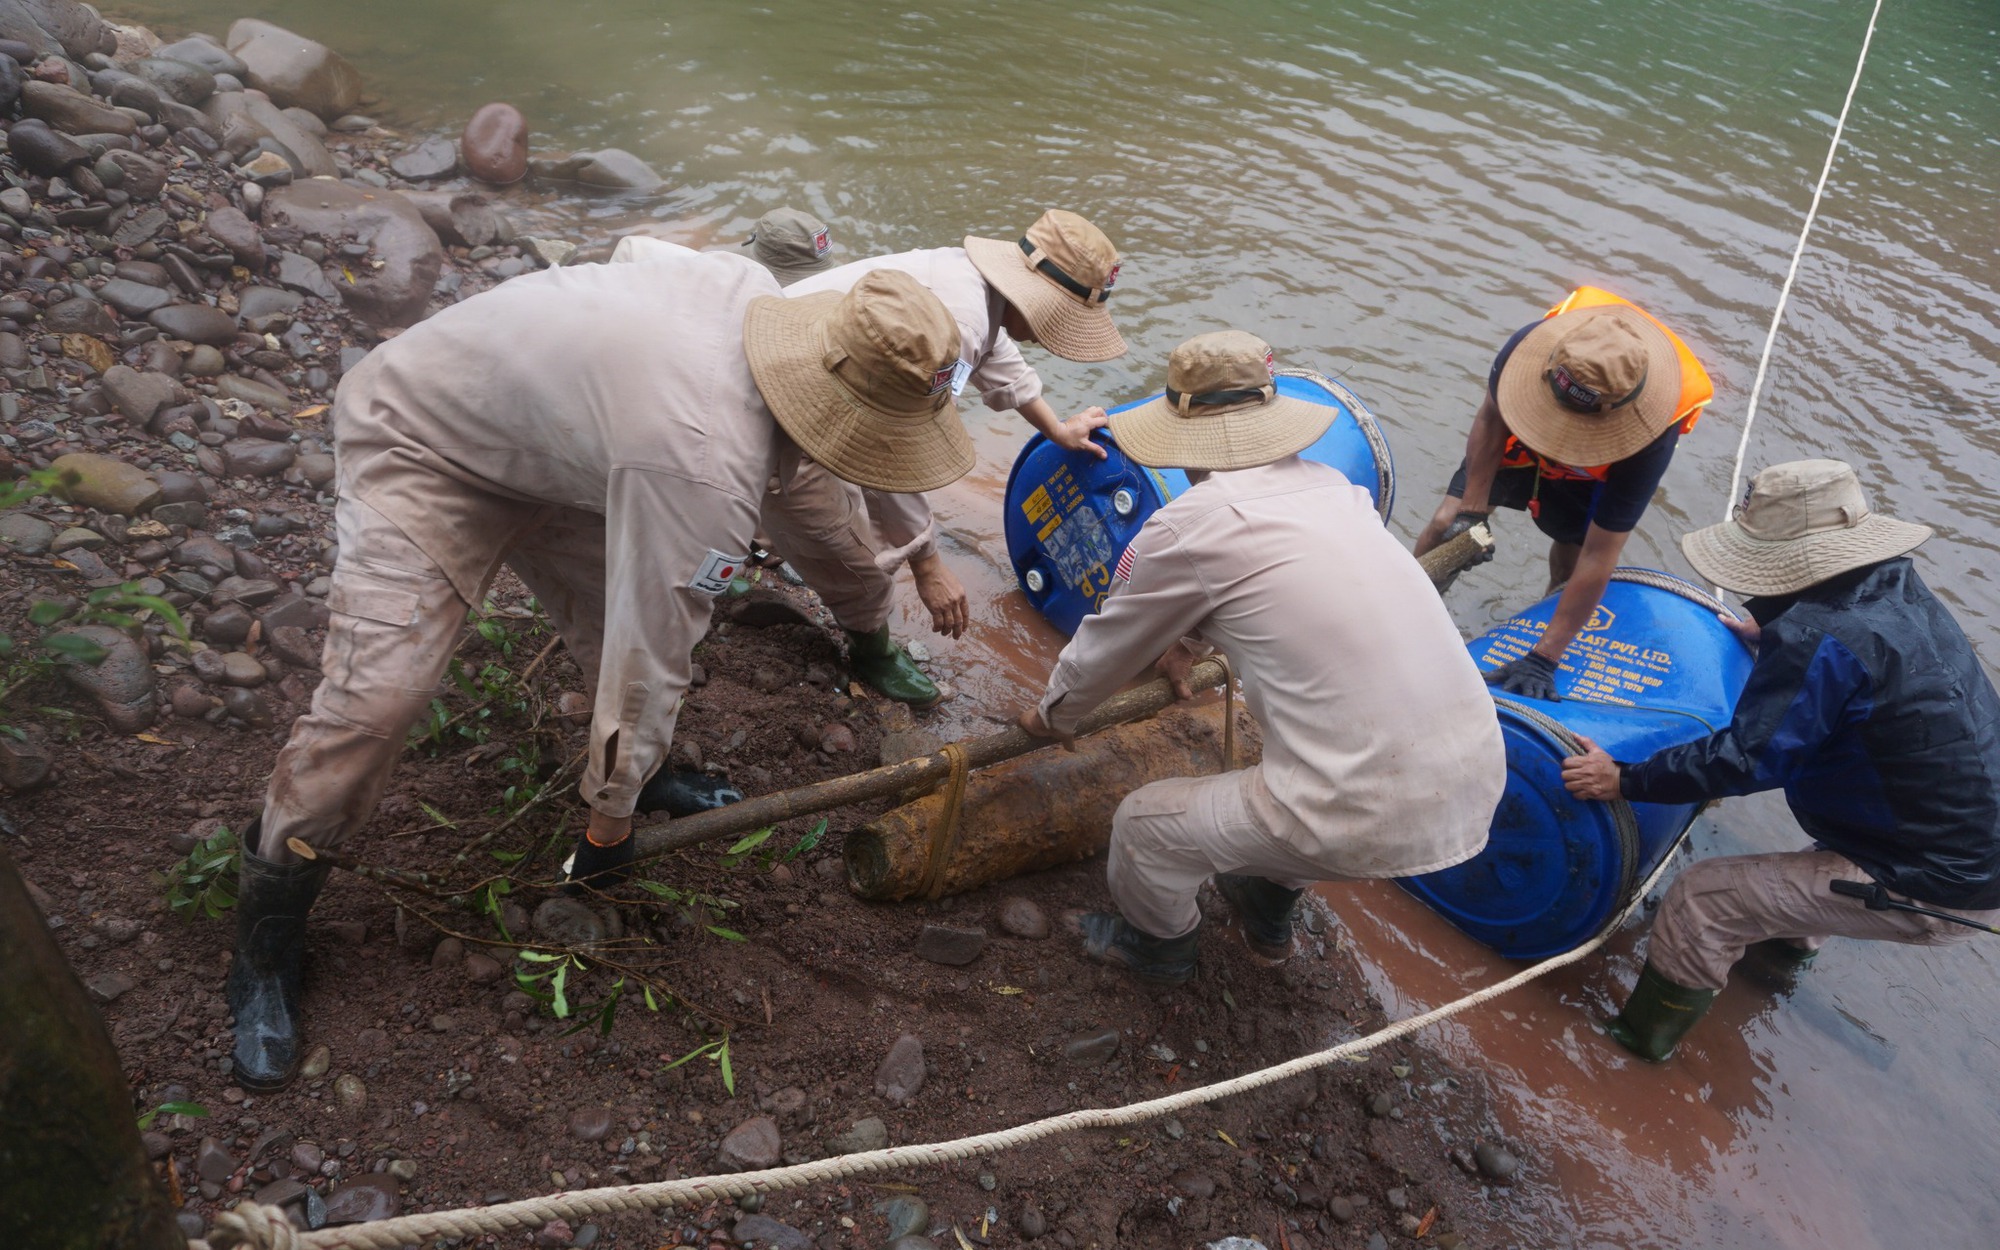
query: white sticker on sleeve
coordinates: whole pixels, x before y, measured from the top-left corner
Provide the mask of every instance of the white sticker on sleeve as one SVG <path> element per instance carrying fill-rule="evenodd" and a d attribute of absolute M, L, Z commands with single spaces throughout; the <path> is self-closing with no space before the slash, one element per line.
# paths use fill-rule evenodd
<path fill-rule="evenodd" d="M 953 366 L 950 383 L 952 394 L 956 397 L 962 394 L 969 380 L 973 368 L 962 357 Z"/>
<path fill-rule="evenodd" d="M 711 549 L 688 585 L 693 591 L 713 597 L 719 595 L 727 589 L 731 581 L 741 570 L 747 561 L 747 555 L 731 556 Z"/>

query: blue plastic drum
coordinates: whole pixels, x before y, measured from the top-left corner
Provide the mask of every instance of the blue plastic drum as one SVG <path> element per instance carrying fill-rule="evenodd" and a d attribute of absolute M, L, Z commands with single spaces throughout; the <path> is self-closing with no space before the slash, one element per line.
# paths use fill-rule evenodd
<path fill-rule="evenodd" d="M 1591 738 L 1615 758 L 1635 762 L 1664 747 L 1701 739 L 1728 723 L 1753 661 L 1749 649 L 1715 618 L 1721 606 L 1700 589 L 1676 578 L 1647 570 L 1621 569 L 1614 576 L 1600 607 L 1568 650 L 1558 673 L 1559 702 L 1497 697 L 1510 777 L 1484 850 L 1467 863 L 1400 883 L 1461 930 L 1510 958 L 1534 959 L 1569 951 L 1597 934 L 1668 854 L 1694 819 L 1699 805 L 1580 801 L 1569 795 L 1560 777 L 1562 759 L 1579 751 L 1578 737 Z M 1538 639 L 1558 600 L 1553 596 L 1467 644 L 1483 671 L 1520 656 Z"/>
<path fill-rule="evenodd" d="M 1104 460 L 1060 448 L 1038 434 L 1023 448 L 1010 474 L 1005 497 L 1005 537 L 1017 580 L 1031 605 L 1064 634 L 1072 634 L 1084 617 L 1096 611 L 1109 592 L 1118 559 L 1152 513 L 1188 488 L 1187 476 L 1179 470 L 1152 471 L 1125 457 L 1107 431 L 1098 431 L 1095 439 L 1109 451 Z M 1340 470 L 1349 480 L 1368 490 L 1385 522 L 1393 505 L 1394 471 L 1388 448 L 1371 414 L 1349 389 L 1314 372 L 1279 369 L 1275 381 L 1280 394 L 1335 408 L 1338 414 L 1326 433 L 1301 455 Z M 1158 398 L 1155 394 L 1113 410 L 1121 411 Z"/>

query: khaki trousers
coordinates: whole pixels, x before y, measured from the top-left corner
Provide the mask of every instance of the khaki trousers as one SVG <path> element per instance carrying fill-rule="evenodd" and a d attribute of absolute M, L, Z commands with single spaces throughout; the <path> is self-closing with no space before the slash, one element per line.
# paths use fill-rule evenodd
<path fill-rule="evenodd" d="M 1928 946 L 1948 946 L 1975 936 L 1976 931 L 1957 924 L 1893 910 L 1872 911 L 1860 900 L 1831 893 L 1828 883 L 1838 879 L 1867 882 L 1871 879 L 1858 865 L 1833 851 L 1811 850 L 1706 859 L 1683 871 L 1668 890 L 1655 921 L 1646 959 L 1659 973 L 1676 984 L 1695 989 L 1720 990 L 1748 945 L 1771 939 L 1788 939 L 1810 948 L 1836 936 Z M 2000 911 L 1952 911 L 1983 923 L 1993 924 Z"/>
<path fill-rule="evenodd" d="M 1151 783 L 1129 794 L 1115 812 L 1108 861 L 1108 885 L 1125 921 L 1153 937 L 1172 938 L 1191 932 L 1200 920 L 1197 897 L 1200 885 L 1215 873 L 1238 873 L 1265 878 L 1284 888 L 1299 889 L 1318 881 L 1342 879 L 1276 832 L 1284 827 L 1258 767 L 1201 778 L 1173 778 Z"/>
<path fill-rule="evenodd" d="M 878 566 L 877 555 L 880 545 L 863 490 L 809 460 L 789 474 L 780 490 L 767 494 L 759 526 L 775 551 L 791 565 L 818 596 L 843 629 L 869 634 L 887 624 L 893 607 L 894 575 Z"/>
<path fill-rule="evenodd" d="M 341 556 L 333 575 L 328 632 L 322 660 L 323 677 L 307 714 L 298 719 L 275 764 L 265 799 L 258 855 L 279 862 L 293 861 L 285 842 L 295 837 L 316 848 L 334 849 L 359 832 L 375 810 L 412 725 L 427 712 L 457 647 L 471 607 L 434 561 L 379 512 L 348 491 L 342 494 L 335 514 Z M 495 499 L 493 525 L 469 528 L 464 541 L 488 546 L 488 583 L 503 559 L 537 596 L 582 672 L 594 699 L 602 647 L 606 595 L 604 519 L 591 512 Z"/>

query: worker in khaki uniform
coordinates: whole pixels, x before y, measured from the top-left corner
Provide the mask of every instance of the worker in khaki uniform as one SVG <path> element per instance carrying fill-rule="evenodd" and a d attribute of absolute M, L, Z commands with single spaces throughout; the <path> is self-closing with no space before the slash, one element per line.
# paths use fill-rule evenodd
<path fill-rule="evenodd" d="M 1102 231 L 1077 214 L 1054 209 L 1043 214 L 1018 241 L 966 237 L 962 247 L 919 250 L 852 263 L 794 281 L 785 293 L 794 298 L 847 290 L 868 274 L 890 269 L 910 274 L 940 298 L 959 326 L 961 350 L 955 389 L 971 385 L 993 411 L 1017 410 L 1046 437 L 1067 449 L 1106 454 L 1089 436 L 1106 421 L 1103 408 L 1090 407 L 1063 421 L 1042 396 L 1042 381 L 1024 359 L 1017 342 L 1038 342 L 1065 359 L 1094 363 L 1115 358 L 1127 350 L 1107 310 L 1120 267 L 1116 249 Z M 764 522 L 772 544 L 819 595 L 847 634 L 857 675 L 882 693 L 922 708 L 938 700 L 938 687 L 913 664 L 889 636 L 895 570 L 906 561 L 937 633 L 960 637 L 971 622 L 967 595 L 936 549 L 933 513 L 921 494 L 888 491 L 862 479 L 840 480 L 804 458 L 780 459 L 780 484 Z"/>
<path fill-rule="evenodd" d="M 1254 955 L 1275 963 L 1291 954 L 1293 905 L 1312 881 L 1406 876 L 1449 868 L 1480 851 L 1505 783 L 1505 753 L 1490 694 L 1424 571 L 1382 526 L 1368 493 L 1330 467 L 1297 456 L 1330 426 L 1335 409 L 1277 395 L 1268 346 L 1254 336 L 1230 330 L 1192 338 L 1173 351 L 1164 398 L 1109 418 L 1119 448 L 1144 466 L 1185 468 L 1193 486 L 1150 517 L 1120 562 L 1121 574 L 1101 613 L 1085 619 L 1055 665 L 1042 700 L 1019 717 L 1024 730 L 1042 736 L 1066 736 L 1101 701 L 1155 660 L 1185 695 L 1191 637 L 1228 655 L 1266 740 L 1260 765 L 1216 776 L 1158 781 L 1129 794 L 1115 812 L 1109 857 L 1109 885 L 1120 912 L 1080 917 L 1087 954 L 1160 983 L 1180 983 L 1196 971 L 1199 885 L 1213 873 Z"/>
<path fill-rule="evenodd" d="M 1746 597 L 1747 622 L 1728 622 L 1758 653 L 1729 724 L 1705 738 L 1622 764 L 1585 739 L 1586 751 L 1564 761 L 1564 782 L 1579 799 L 1693 804 L 1780 787 L 1813 848 L 1799 851 L 1719 857 L 1690 866 L 1671 885 L 1654 921 L 1646 963 L 1629 999 L 1607 1030 L 1615 1040 L 1647 1061 L 1664 1061 L 1711 1005 L 1749 946 L 1803 963 L 1831 936 L 1935 946 L 1962 941 L 2000 921 L 2000 697 L 1956 620 L 1919 577 L 1909 556 L 1933 531 L 1872 512 L 1852 468 L 1839 461 L 1811 460 L 1777 465 L 1756 475 L 1731 520 L 1683 536 L 1682 550 L 1698 574 Z"/>
<path fill-rule="evenodd" d="M 338 445 L 337 563 L 321 685 L 276 762 L 260 818 L 244 832 L 236 954 L 227 989 L 237 1033 L 234 1080 L 249 1089 L 274 1089 L 290 1080 L 299 1052 L 298 1003 L 305 917 L 327 875 L 326 860 L 303 860 L 290 848 L 337 849 L 369 819 L 412 725 L 437 689 L 468 614 L 503 561 L 537 594 L 593 688 L 588 760 L 579 791 L 591 811 L 569 869 L 573 881 L 615 879 L 632 861 L 631 816 L 669 747 L 694 645 L 746 553 L 777 456 L 795 441 L 836 474 L 865 463 L 872 480 L 933 489 L 965 473 L 974 457 L 948 389 L 958 331 L 936 298 L 907 276 L 886 272 L 841 297 L 786 301 L 768 272 L 743 257 L 678 251 L 651 262 L 557 269 L 515 279 L 444 311 L 377 349 L 342 382 L 332 422 Z"/>

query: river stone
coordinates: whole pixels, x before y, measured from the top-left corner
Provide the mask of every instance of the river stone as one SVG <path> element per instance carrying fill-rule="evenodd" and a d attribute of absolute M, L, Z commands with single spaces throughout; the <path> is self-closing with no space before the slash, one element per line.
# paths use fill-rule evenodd
<path fill-rule="evenodd" d="M 889 1140 L 885 1124 L 880 1118 L 871 1116 L 855 1122 L 849 1130 L 828 1140 L 828 1147 L 838 1154 L 850 1154 L 882 1149 L 887 1147 Z"/>
<path fill-rule="evenodd" d="M 608 1108 L 597 1106 L 580 1108 L 570 1114 L 568 1122 L 572 1135 L 581 1141 L 588 1143 L 601 1141 L 608 1136 L 613 1124 L 613 1116 Z"/>
<path fill-rule="evenodd" d="M 159 501 L 163 495 L 159 484 L 142 470 L 114 457 L 96 453 L 78 452 L 59 457 L 49 466 L 64 482 L 59 488 L 64 496 L 76 503 L 125 516 L 134 516 Z"/>
<path fill-rule="evenodd" d="M 202 533 L 196 533 L 191 535 L 171 551 L 169 558 L 174 567 L 198 569 L 205 566 L 218 569 L 233 568 L 234 549 L 213 536 Z"/>
<path fill-rule="evenodd" d="M 290 407 L 290 398 L 285 392 L 256 381 L 234 375 L 225 375 L 217 379 L 217 391 L 226 398 L 237 399 L 260 408 L 271 409 Z M 285 467 L 289 467 L 289 458 Z"/>
<path fill-rule="evenodd" d="M 0 513 L 0 541 L 19 554 L 26 556 L 39 556 L 49 551 L 57 532 L 54 526 L 38 518 L 17 512 Z"/>
<path fill-rule="evenodd" d="M 113 278 L 105 283 L 99 291 L 100 298 L 127 316 L 135 319 L 142 318 L 173 301 L 173 294 L 158 287 L 120 278 Z"/>
<path fill-rule="evenodd" d="M 739 1245 L 757 1247 L 761 1250 L 814 1250 L 818 1244 L 812 1237 L 801 1231 L 761 1213 L 752 1213 L 739 1218 L 730 1230 L 730 1240 Z"/>
<path fill-rule="evenodd" d="M 1050 923 L 1045 911 L 1032 901 L 1020 896 L 1009 896 L 1001 901 L 998 916 L 998 923 L 1003 932 L 1018 938 L 1037 940 L 1046 938 L 1050 931 Z"/>
<path fill-rule="evenodd" d="M 215 93 L 216 85 L 213 73 L 199 66 L 172 58 L 155 57 L 138 60 L 129 67 L 130 72 L 154 87 L 168 98 L 186 106 L 198 106 Z"/>
<path fill-rule="evenodd" d="M 236 320 L 217 308 L 199 304 L 181 304 L 160 308 L 146 319 L 169 338 L 216 347 L 227 346 L 235 340 Z M 191 368 L 199 376 L 213 376 Z"/>
<path fill-rule="evenodd" d="M 52 333 L 61 334 L 75 333 L 105 336 L 118 334 L 118 324 L 101 301 L 89 297 L 77 296 L 60 302 L 45 309 L 42 318 L 42 328 Z"/>
<path fill-rule="evenodd" d="M 35 51 L 61 51 L 74 61 L 98 53 L 107 53 L 117 46 L 109 26 L 92 6 L 69 0 L 21 0 L 8 6 L 16 14 L 30 17 L 49 42 L 33 46 Z M 11 38 L 21 37 L 0 26 L 0 32 Z"/>
<path fill-rule="evenodd" d="M 875 1076 L 874 1088 L 877 1095 L 898 1106 L 908 1103 L 923 1087 L 927 1075 L 922 1042 L 913 1034 L 903 1034 L 895 1042 L 879 1066 Z"/>
<path fill-rule="evenodd" d="M 158 473 L 158 480 L 165 503 L 206 502 L 208 498 L 207 490 L 198 477 L 192 474 L 169 470 Z M 156 515 L 156 519 L 168 524 L 164 519 Z"/>
<path fill-rule="evenodd" d="M 122 189 L 136 200 L 147 200 L 157 197 L 164 188 L 167 176 L 165 167 L 157 160 L 141 153 L 112 148 L 105 153 L 102 161 L 115 165 L 122 173 Z"/>
<path fill-rule="evenodd" d="M 1516 1158 L 1503 1147 L 1483 1142 L 1475 1146 L 1474 1157 L 1477 1168 L 1486 1177 L 1500 1183 L 1510 1183 L 1518 1171 L 1519 1164 Z"/>
<path fill-rule="evenodd" d="M 363 1175 L 332 1190 L 326 1197 L 325 1223 L 330 1226 L 371 1222 L 391 1218 L 398 1213 L 400 1201 L 400 1182 L 385 1172 Z"/>
<path fill-rule="evenodd" d="M 99 103 L 92 97 L 70 87 L 30 79 L 22 84 L 21 107 L 28 116 L 42 120 L 57 129 L 72 134 L 96 134 L 103 133 L 131 135 L 137 132 L 137 124 L 132 117 Z"/>
<path fill-rule="evenodd" d="M 334 159 L 317 137 L 302 130 L 269 100 L 249 92 L 218 92 L 202 105 L 201 113 L 233 157 L 240 158 L 257 147 L 260 140 L 271 140 L 284 150 L 288 164 L 301 177 L 335 177 L 339 171 Z"/>
<path fill-rule="evenodd" d="M 309 453 L 299 456 L 296 464 L 310 485 L 316 488 L 324 488 L 336 478 L 337 464 L 335 457 L 328 453 Z"/>
<path fill-rule="evenodd" d="M 483 196 L 459 192 L 418 190 L 403 192 L 404 197 L 418 208 L 425 221 L 444 243 L 469 247 L 478 247 L 493 243 L 501 233 L 501 221 L 497 213 Z"/>
<path fill-rule="evenodd" d="M 275 279 L 284 287 L 331 302 L 339 298 L 339 293 L 326 278 L 318 263 L 299 253 L 279 249 L 275 254 L 276 264 Z"/>
<path fill-rule="evenodd" d="M 554 945 L 568 947 L 587 947 L 601 941 L 606 935 L 605 922 L 595 911 L 579 900 L 556 895 L 543 901 L 534 911 L 532 920 L 533 930 Z"/>
<path fill-rule="evenodd" d="M 356 282 L 341 285 L 338 294 L 351 310 L 377 328 L 404 327 L 422 318 L 444 262 L 441 244 L 415 205 L 393 192 L 316 179 L 272 191 L 262 211 L 266 227 L 291 226 L 305 233 L 331 239 L 348 236 L 371 247 L 382 268 L 356 267 Z"/>
<path fill-rule="evenodd" d="M 265 252 L 259 228 L 238 208 L 224 207 L 211 210 L 204 224 L 206 233 L 229 252 L 237 263 L 255 272 L 261 271 L 265 263 Z"/>
<path fill-rule="evenodd" d="M 1119 1031 L 1115 1028 L 1106 1028 L 1075 1036 L 1065 1043 L 1063 1049 L 1064 1057 L 1072 1062 L 1087 1065 L 1100 1064 L 1107 1061 L 1117 1053 L 1121 1042 Z"/>
<path fill-rule="evenodd" d="M 226 367 L 226 360 L 215 345 L 199 344 L 189 353 L 184 362 L 184 370 L 189 376 L 211 378 L 220 375 Z"/>
<path fill-rule="evenodd" d="M 94 85 L 98 94 L 104 95 L 114 107 L 137 110 L 157 119 L 166 99 L 157 87 L 143 79 L 113 70 L 94 76 Z M 101 179 L 111 186 L 121 185 L 115 179 L 122 180 L 122 172 L 113 168 L 112 178 L 105 178 L 102 170 L 98 171 Z"/>
<path fill-rule="evenodd" d="M 738 1125 L 725 1136 L 718 1151 L 718 1162 L 729 1171 L 759 1170 L 776 1166 L 781 1158 L 782 1145 L 779 1127 L 770 1116 L 756 1116 Z"/>
<path fill-rule="evenodd" d="M 200 526 L 205 520 L 205 509 L 201 501 L 185 500 L 160 504 L 153 509 L 151 514 L 154 519 L 168 525 L 183 525 L 191 528 Z"/>
<path fill-rule="evenodd" d="M 281 328 L 290 321 L 290 316 L 304 304 L 304 297 L 292 291 L 263 286 L 248 286 L 238 293 L 238 318 L 243 325 L 261 333 L 264 328 L 260 323 L 276 320 Z"/>
<path fill-rule="evenodd" d="M 201 635 L 205 640 L 224 645 L 236 645 L 244 641 L 248 636 L 253 620 L 247 609 L 237 603 L 228 603 L 219 607 L 201 621 Z"/>
<path fill-rule="evenodd" d="M 90 153 L 83 146 L 39 120 L 28 119 L 16 123 L 8 133 L 9 148 L 14 157 L 30 171 L 44 175 L 56 175 L 73 165 L 90 159 Z"/>
<path fill-rule="evenodd" d="M 572 173 L 574 180 L 586 185 L 608 189 L 644 192 L 657 191 L 665 185 L 665 180 L 640 158 L 622 149 L 611 148 L 585 154 Z"/>
<path fill-rule="evenodd" d="M 173 220 L 164 210 L 154 206 L 148 206 L 128 216 L 114 230 L 111 236 L 113 243 L 118 246 L 135 248 L 151 240 Z"/>
<path fill-rule="evenodd" d="M 140 732 L 153 724 L 155 716 L 154 677 L 145 649 L 121 631 L 106 625 L 83 625 L 62 632 L 85 639 L 104 649 L 106 656 L 97 664 L 85 664 L 66 657 L 61 662 L 62 673 L 73 684 L 93 698 L 110 727 L 121 733 Z"/>
<path fill-rule="evenodd" d="M 227 653 L 223 657 L 222 682 L 228 685 L 247 688 L 263 685 L 268 679 L 268 674 L 261 663 L 251 656 L 240 651 Z"/>
<path fill-rule="evenodd" d="M 955 966 L 967 965 L 979 956 L 988 938 L 983 928 L 950 926 L 932 923 L 923 926 L 913 950 L 918 957 L 934 963 Z"/>
<path fill-rule="evenodd" d="M 225 442 L 221 449 L 229 473 L 233 476 L 256 477 L 270 477 L 281 473 L 292 465 L 297 457 L 292 444 L 264 440 L 239 438 Z M 236 379 L 225 377 L 225 383 Z"/>
<path fill-rule="evenodd" d="M 295 627 L 285 626 L 270 630 L 266 638 L 270 650 L 281 660 L 296 667 L 314 669 L 319 667 L 321 652 L 304 630 Z"/>
<path fill-rule="evenodd" d="M 256 728 L 268 728 L 274 721 L 268 703 L 260 691 L 239 687 L 228 687 L 223 690 L 221 699 L 224 710 L 227 714 Z"/>
<path fill-rule="evenodd" d="M 475 178 L 497 185 L 507 185 L 518 181 L 527 173 L 529 129 L 525 118 L 518 109 L 508 103 L 496 102 L 481 107 L 469 119 L 461 136 L 460 147 L 466 168 Z"/>
<path fill-rule="evenodd" d="M 456 171 L 458 160 L 457 148 L 451 140 L 443 138 L 431 138 L 393 158 L 389 166 L 397 176 L 414 181 L 449 177 Z"/>
<path fill-rule="evenodd" d="M 212 75 L 229 74 L 241 79 L 246 77 L 248 70 L 244 63 L 221 46 L 203 37 L 195 36 L 162 46 L 153 52 L 153 58 L 181 62 L 203 69 Z"/>
<path fill-rule="evenodd" d="M 278 107 L 301 107 L 329 120 L 351 111 L 361 99 L 362 78 L 350 63 L 325 46 L 262 20 L 240 19 L 231 26 L 225 41 L 228 50 L 243 63 L 245 82 L 268 95 Z"/>
<path fill-rule="evenodd" d="M 9 56 L 0 56 L 0 113 L 10 113 L 20 96 L 22 87 L 26 79 L 20 63 Z"/>
<path fill-rule="evenodd" d="M 265 578 L 247 578 L 237 575 L 225 576 L 213 589 L 212 596 L 216 603 L 237 602 L 253 608 L 270 602 L 278 597 L 283 588 L 278 582 Z"/>
<path fill-rule="evenodd" d="M 142 428 L 149 424 L 162 407 L 184 402 L 186 397 L 180 386 L 169 377 L 158 373 L 142 373 L 120 363 L 106 370 L 102 376 L 101 385 L 113 404 L 132 426 Z"/>

